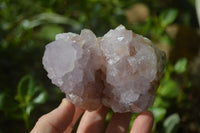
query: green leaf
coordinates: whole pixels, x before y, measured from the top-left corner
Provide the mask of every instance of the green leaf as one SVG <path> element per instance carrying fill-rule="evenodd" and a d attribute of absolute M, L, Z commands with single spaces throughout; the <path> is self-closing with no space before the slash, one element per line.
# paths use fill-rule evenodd
<path fill-rule="evenodd" d="M 34 100 L 32 100 L 34 104 L 41 104 L 45 102 L 47 98 L 47 92 L 43 91 L 41 92 L 39 92 L 41 93 L 32 99 Z"/>
<path fill-rule="evenodd" d="M 28 102 L 31 102 L 33 104 L 41 104 L 45 102 L 47 98 L 47 93 L 44 88 L 43 88 L 39 86 L 35 86 L 34 89 L 29 90 L 28 93 L 29 98 L 30 96 L 30 101 Z"/>
<path fill-rule="evenodd" d="M 26 114 L 28 117 L 34 108 L 34 105 L 31 104 L 27 106 L 26 109 Z"/>
<path fill-rule="evenodd" d="M 178 10 L 174 9 L 169 9 L 164 11 L 163 11 L 160 16 L 160 18 L 159 16 L 161 24 L 164 28 L 165 27 L 170 24 L 174 22 L 178 14 Z"/>
<path fill-rule="evenodd" d="M 19 107 L 21 110 L 23 114 L 23 119 L 25 123 L 27 128 L 29 127 L 29 118 L 32 111 L 35 108 L 36 104 L 40 104 L 45 102 L 47 98 L 47 93 L 42 87 L 38 86 L 36 86 L 35 82 L 32 76 L 31 75 L 30 75 L 23 76 L 18 85 L 16 99 L 19 103 Z"/>
<path fill-rule="evenodd" d="M 25 102 L 29 99 L 27 99 L 27 95 L 28 91 L 33 90 L 34 88 L 34 84 L 35 84 L 32 77 L 29 75 L 27 75 L 23 77 L 22 78 L 20 81 L 18 85 L 17 90 L 16 100 L 20 102 Z"/>
<path fill-rule="evenodd" d="M 32 76 L 28 75 L 24 76 L 20 81 L 17 90 L 18 88 L 17 92 L 16 99 L 20 104 L 21 109 L 25 110 L 24 109 L 29 110 L 25 112 L 33 111 L 31 110 L 34 108 L 35 104 L 40 104 L 45 102 L 47 98 L 47 93 L 42 87 L 38 86 L 36 86 L 35 82 Z"/>
<path fill-rule="evenodd" d="M 154 116 L 155 121 L 156 123 L 160 121 L 165 117 L 166 113 L 167 112 L 165 108 L 159 107 L 152 107 L 151 110 Z"/>
<path fill-rule="evenodd" d="M 170 106 L 170 102 L 169 101 L 165 99 L 160 97 L 161 96 L 156 96 L 153 106 L 154 107 L 159 107 L 168 108 Z"/>
<path fill-rule="evenodd" d="M 33 89 L 29 88 L 27 91 L 27 93 L 26 96 L 27 94 L 30 98 L 33 97 L 35 96 L 33 95 L 38 95 L 38 92 L 39 94 L 42 89 L 41 87 L 34 85 Z"/>
<path fill-rule="evenodd" d="M 29 75 L 27 75 L 23 77 L 20 81 L 18 87 L 17 95 L 16 96 L 16 100 L 18 100 L 21 104 L 25 105 L 32 104 L 37 104 L 44 103 L 46 101 L 47 97 L 47 93 L 42 87 L 38 86 L 36 86 L 35 82 L 31 76 Z"/>
<path fill-rule="evenodd" d="M 170 79 L 166 79 L 168 80 L 162 80 L 161 83 L 161 87 L 159 89 L 158 94 L 164 97 L 169 98 L 173 98 L 177 97 L 179 93 L 178 88 L 178 86 L 176 82 Z"/>
<path fill-rule="evenodd" d="M 166 35 L 164 35 L 160 37 L 160 41 L 164 44 L 167 45 L 171 45 L 172 43 L 172 41 L 170 37 Z"/>
<path fill-rule="evenodd" d="M 177 113 L 173 113 L 175 114 L 172 114 L 168 117 L 166 119 L 163 124 L 165 133 L 175 133 L 177 129 L 180 122 L 180 118 L 178 114 Z"/>
<path fill-rule="evenodd" d="M 187 67 L 187 64 L 188 62 L 186 58 L 181 58 L 183 59 L 179 59 L 176 63 L 174 67 L 175 72 L 179 74 L 180 74 L 186 71 Z"/>
<path fill-rule="evenodd" d="M 42 28 L 36 36 L 39 38 L 44 39 L 51 40 L 49 41 L 55 40 L 55 36 L 56 34 L 64 32 L 63 28 L 59 27 L 61 26 L 53 25 L 47 25 L 43 27 Z"/>

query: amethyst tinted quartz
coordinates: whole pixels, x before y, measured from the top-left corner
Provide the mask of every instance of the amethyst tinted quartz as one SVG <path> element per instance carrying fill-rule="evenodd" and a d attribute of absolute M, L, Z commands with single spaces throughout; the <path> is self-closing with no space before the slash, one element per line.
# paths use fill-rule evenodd
<path fill-rule="evenodd" d="M 95 110 L 102 105 L 112 108 L 113 111 L 122 113 L 127 112 L 142 112 L 154 103 L 154 96 L 162 76 L 166 60 L 165 53 L 157 48 L 150 40 L 134 33 L 130 30 L 125 29 L 125 27 L 121 25 L 116 28 L 109 31 L 102 37 L 97 38 L 93 32 L 87 29 L 81 31 L 80 35 L 72 33 L 64 33 L 56 35 L 56 40 L 46 45 L 46 47 L 43 58 L 43 63 L 44 67 L 48 73 L 48 77 L 51 79 L 52 83 L 59 87 L 66 95 L 67 99 L 68 99 L 77 106 L 90 111 Z"/>

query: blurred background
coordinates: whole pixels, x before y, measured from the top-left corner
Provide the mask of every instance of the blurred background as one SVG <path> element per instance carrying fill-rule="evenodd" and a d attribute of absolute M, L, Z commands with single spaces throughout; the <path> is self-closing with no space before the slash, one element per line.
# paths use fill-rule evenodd
<path fill-rule="evenodd" d="M 153 41 L 157 46 L 166 52 L 168 60 L 163 78 L 156 94 L 155 104 L 149 109 L 153 112 L 155 119 L 152 133 L 200 133 L 200 33 L 198 21 L 200 18 L 200 4 L 199 0 L 127 0 L 0 0 L 0 133 L 15 132 L 26 132 L 30 131 L 39 117 L 57 107 L 64 96 L 56 86 L 52 85 L 45 72 L 41 63 L 45 45 L 54 40 L 57 33 L 66 32 L 71 32 L 80 33 L 81 29 L 85 28 L 89 28 L 98 36 L 105 34 L 110 28 L 114 28 L 121 24 L 132 30 L 136 33 L 147 37 Z M 111 112 L 106 119 L 108 123 L 111 116 Z M 136 114 L 134 114 L 131 123 L 134 121 Z"/>

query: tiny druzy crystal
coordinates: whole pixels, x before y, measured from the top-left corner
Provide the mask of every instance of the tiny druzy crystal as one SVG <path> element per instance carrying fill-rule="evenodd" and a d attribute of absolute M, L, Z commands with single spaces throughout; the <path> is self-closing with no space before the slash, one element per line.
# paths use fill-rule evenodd
<path fill-rule="evenodd" d="M 159 81 L 162 77 L 166 59 L 165 53 L 157 48 L 150 40 L 134 33 L 130 30 L 126 30 L 124 26 L 120 25 L 115 29 L 110 30 L 103 37 L 97 38 L 93 32 L 87 29 L 81 31 L 80 35 L 72 33 L 64 33 L 56 35 L 56 40 L 46 45 L 46 47 L 43 58 L 43 63 L 44 67 L 48 73 L 48 77 L 51 79 L 52 83 L 59 87 L 66 95 L 66 98 L 79 107 L 90 111 L 95 110 L 102 105 L 112 108 L 113 111 L 122 113 L 127 112 L 142 112 L 154 103 L 154 96 L 159 84 Z"/>

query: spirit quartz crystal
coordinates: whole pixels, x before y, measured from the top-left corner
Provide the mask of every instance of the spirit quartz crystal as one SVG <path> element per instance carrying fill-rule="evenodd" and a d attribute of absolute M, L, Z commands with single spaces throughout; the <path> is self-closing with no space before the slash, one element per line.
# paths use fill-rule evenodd
<path fill-rule="evenodd" d="M 154 96 L 157 89 L 164 70 L 166 59 L 166 54 L 162 51 L 148 39 L 132 32 L 131 30 L 127 30 L 124 26 L 121 25 L 116 28 L 109 31 L 102 37 L 97 38 L 91 30 L 85 29 L 81 31 L 80 35 L 72 33 L 64 33 L 56 35 L 56 40 L 46 45 L 46 47 L 43 58 L 43 63 L 44 67 L 48 73 L 48 77 L 51 79 L 52 83 L 59 87 L 66 95 L 66 98 L 79 107 L 90 111 L 95 110 L 102 105 L 112 108 L 113 111 L 121 113 L 128 112 L 136 112 L 138 113 L 143 111 L 153 104 L 154 100 Z"/>

